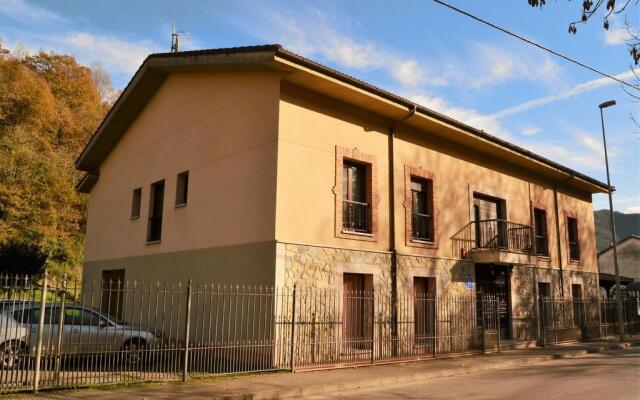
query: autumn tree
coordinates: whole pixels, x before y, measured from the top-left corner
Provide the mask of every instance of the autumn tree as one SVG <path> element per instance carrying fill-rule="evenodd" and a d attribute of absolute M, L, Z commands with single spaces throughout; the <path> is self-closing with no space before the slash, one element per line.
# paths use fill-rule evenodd
<path fill-rule="evenodd" d="M 72 56 L 42 52 L 19 59 L 12 56 L 0 43 L 0 271 L 15 273 L 38 273 L 45 267 L 55 274 L 79 274 L 83 256 L 83 233 L 85 197 L 75 191 L 76 175 L 73 162 L 101 120 L 108 107 L 102 102 L 90 69 L 78 64 Z"/>

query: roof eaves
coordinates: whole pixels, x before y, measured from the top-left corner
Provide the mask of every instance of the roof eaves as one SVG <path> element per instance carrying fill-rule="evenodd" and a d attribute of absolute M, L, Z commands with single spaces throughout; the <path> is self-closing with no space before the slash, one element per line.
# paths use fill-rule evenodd
<path fill-rule="evenodd" d="M 572 176 L 586 181 L 606 191 L 610 190 L 614 191 L 615 188 L 588 176 L 539 155 L 514 144 L 497 137 L 444 114 L 416 103 L 408 99 L 395 94 L 339 71 L 321 64 L 280 47 L 276 49 L 276 53 L 284 58 L 298 63 L 339 80 L 352 85 L 409 108 L 415 107 L 418 112 L 425 114 L 455 127 L 526 156 Z"/>

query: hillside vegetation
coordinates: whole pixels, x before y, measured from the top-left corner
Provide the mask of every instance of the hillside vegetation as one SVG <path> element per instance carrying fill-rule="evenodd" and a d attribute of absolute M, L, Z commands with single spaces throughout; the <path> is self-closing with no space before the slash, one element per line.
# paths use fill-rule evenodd
<path fill-rule="evenodd" d="M 616 227 L 616 236 L 619 241 L 631 235 L 640 235 L 640 213 L 632 214 L 625 214 L 617 211 L 613 213 Z M 596 241 L 598 251 L 602 251 L 610 246 L 612 242 L 610 227 L 610 214 L 609 210 L 603 209 L 594 212 L 594 216 L 596 232 Z"/>
<path fill-rule="evenodd" d="M 102 100 L 90 68 L 79 65 L 72 56 L 42 52 L 32 55 L 14 55 L 2 47 L 0 40 L 0 272 L 17 273 L 39 273 L 46 267 L 54 274 L 66 273 L 75 275 L 79 273 L 83 257 L 83 234 L 85 197 L 74 190 L 78 176 L 74 169 L 75 159 L 103 117 L 108 107 Z"/>

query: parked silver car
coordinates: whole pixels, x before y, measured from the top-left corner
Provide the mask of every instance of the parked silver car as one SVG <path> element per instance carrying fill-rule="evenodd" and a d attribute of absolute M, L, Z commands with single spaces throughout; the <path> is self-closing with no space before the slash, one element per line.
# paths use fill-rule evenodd
<path fill-rule="evenodd" d="M 89 308 L 76 304 L 65 304 L 62 316 L 60 304 L 45 305 L 45 321 L 42 334 L 44 351 L 48 354 L 77 355 L 92 353 L 107 353 L 122 354 L 127 363 L 136 364 L 140 362 L 144 349 L 160 345 L 160 336 L 141 328 L 114 321 L 108 316 Z M 35 302 L 9 302 L 5 301 L 0 303 L 0 368 L 7 369 L 16 368 L 27 359 L 27 354 L 35 354 L 38 337 L 38 330 L 41 308 L 40 304 Z M 61 325 L 63 334 L 59 334 Z M 61 316 L 63 324 L 59 324 Z"/>

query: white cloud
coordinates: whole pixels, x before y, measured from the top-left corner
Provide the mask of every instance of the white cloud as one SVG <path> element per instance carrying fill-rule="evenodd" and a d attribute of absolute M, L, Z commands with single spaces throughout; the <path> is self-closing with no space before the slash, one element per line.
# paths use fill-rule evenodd
<path fill-rule="evenodd" d="M 2 0 L 0 3 L 0 14 L 2 14 L 19 21 L 31 23 L 56 22 L 60 22 L 65 20 L 62 16 L 46 9 L 29 4 L 23 0 Z"/>
<path fill-rule="evenodd" d="M 522 52 L 517 52 L 486 43 L 477 43 L 472 46 L 473 61 L 471 70 L 466 72 L 470 86 L 477 89 L 498 84 L 517 79 L 550 83 L 558 81 L 561 70 L 558 64 L 546 55 L 541 61 Z"/>
<path fill-rule="evenodd" d="M 413 60 L 410 60 L 399 63 L 392 71 L 393 76 L 401 83 L 406 86 L 413 86 L 418 84 L 424 81 L 424 70 L 420 68 L 417 62 Z"/>
<path fill-rule="evenodd" d="M 614 46 L 624 44 L 633 37 L 625 26 L 617 26 L 612 28 L 611 28 L 605 32 L 603 37 L 605 44 Z"/>
<path fill-rule="evenodd" d="M 522 137 L 523 136 L 529 137 L 538 135 L 541 131 L 540 128 L 529 126 L 522 128 L 521 133 Z"/>
<path fill-rule="evenodd" d="M 98 35 L 87 32 L 74 32 L 59 36 L 55 36 L 49 39 L 65 51 L 75 55 L 80 62 L 86 65 L 98 62 L 111 72 L 115 71 L 129 74 L 133 74 L 138 68 L 147 55 L 159 50 L 158 46 L 148 41 L 127 41 L 113 36 L 103 35 Z"/>
<path fill-rule="evenodd" d="M 561 70 L 558 64 L 549 56 L 540 56 L 532 51 L 506 48 L 487 43 L 477 42 L 470 44 L 467 51 L 470 56 L 445 56 L 438 54 L 430 54 L 428 59 L 422 59 L 418 56 L 407 56 L 368 40 L 360 40 L 348 34 L 321 12 L 311 9 L 304 13 L 294 13 L 289 10 L 270 10 L 257 8 L 250 11 L 257 14 L 263 23 L 243 28 L 251 31 L 256 36 L 273 42 L 274 39 L 293 51 L 308 57 L 330 62 L 346 68 L 367 71 L 376 70 L 385 73 L 404 89 L 418 90 L 427 87 L 455 85 L 461 87 L 479 89 L 500 84 L 512 80 L 526 80 L 559 86 Z"/>
<path fill-rule="evenodd" d="M 629 214 L 634 213 L 640 213 L 640 206 L 633 206 L 635 207 L 630 207 L 626 209 L 625 213 Z"/>
<path fill-rule="evenodd" d="M 269 37 L 272 41 L 275 38 L 293 51 L 308 57 L 316 57 L 327 60 L 347 68 L 361 70 L 378 70 L 384 72 L 404 88 L 414 88 L 422 84 L 447 85 L 447 76 L 435 74 L 428 66 L 414 58 L 403 56 L 392 50 L 383 47 L 371 41 L 359 41 L 342 33 L 329 23 L 323 14 L 316 11 L 310 18 L 299 14 L 293 17 L 286 14 L 268 11 L 266 15 L 271 24 L 258 29 L 257 35 Z"/>
<path fill-rule="evenodd" d="M 528 101 L 512 107 L 502 110 L 491 115 L 494 118 L 498 119 L 520 113 L 525 112 L 537 107 L 562 100 L 574 97 L 580 94 L 598 89 L 605 86 L 618 83 L 611 79 L 606 77 L 603 77 L 579 84 L 563 92 Z M 623 80 L 632 78 L 635 76 L 632 70 L 615 75 L 616 78 Z"/>

